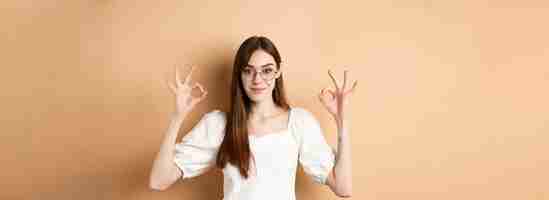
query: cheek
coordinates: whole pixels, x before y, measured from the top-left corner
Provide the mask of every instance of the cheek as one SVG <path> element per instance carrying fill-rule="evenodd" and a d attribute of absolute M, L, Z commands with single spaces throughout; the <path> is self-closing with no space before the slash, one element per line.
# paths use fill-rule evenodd
<path fill-rule="evenodd" d="M 277 82 L 273 81 L 269 83 L 269 88 L 272 92 L 273 91 L 276 85 L 276 83 Z"/>
<path fill-rule="evenodd" d="M 249 82 L 248 82 L 242 78 L 241 77 L 241 82 L 243 87 L 246 89 L 248 88 L 249 84 Z"/>

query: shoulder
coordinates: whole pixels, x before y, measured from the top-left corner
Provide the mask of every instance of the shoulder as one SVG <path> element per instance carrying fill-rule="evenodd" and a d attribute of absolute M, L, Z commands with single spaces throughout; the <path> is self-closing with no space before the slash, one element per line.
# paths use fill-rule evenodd
<path fill-rule="evenodd" d="M 313 137 L 314 138 L 318 135 L 322 135 L 322 129 L 320 125 L 320 123 L 312 112 L 307 109 L 299 107 L 292 107 L 292 114 L 294 114 L 293 123 L 294 121 L 294 129 L 296 133 L 297 139 L 298 141 L 302 140 L 301 138 L 305 136 L 307 138 Z"/>
<path fill-rule="evenodd" d="M 226 120 L 226 114 L 225 112 L 218 109 L 214 109 L 204 114 L 203 118 L 208 124 L 213 125 L 220 128 L 225 126 Z"/>
<path fill-rule="evenodd" d="M 306 124 L 315 123 L 317 120 L 314 114 L 310 111 L 304 108 L 300 107 L 292 107 L 293 120 L 297 121 L 298 122 L 304 123 Z"/>
<path fill-rule="evenodd" d="M 300 107 L 292 107 L 292 115 L 293 113 L 296 117 L 303 118 L 314 117 L 314 114 L 308 110 L 304 108 Z"/>
<path fill-rule="evenodd" d="M 219 144 L 223 138 L 226 121 L 226 113 L 218 109 L 214 109 L 204 114 L 201 120 L 205 131 L 206 133 L 206 137 L 210 139 L 213 145 L 214 144 Z"/>
<path fill-rule="evenodd" d="M 226 114 L 225 112 L 218 109 L 215 109 L 210 111 L 205 114 L 204 115 L 205 118 L 209 120 L 221 120 L 221 121 L 225 120 L 226 116 Z"/>

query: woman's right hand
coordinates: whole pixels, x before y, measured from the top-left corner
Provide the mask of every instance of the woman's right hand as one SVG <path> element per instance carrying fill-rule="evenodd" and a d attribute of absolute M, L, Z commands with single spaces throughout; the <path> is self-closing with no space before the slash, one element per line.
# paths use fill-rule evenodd
<path fill-rule="evenodd" d="M 176 109 L 175 114 L 178 115 L 189 113 L 193 109 L 195 105 L 204 100 L 207 95 L 207 92 L 200 83 L 196 82 L 191 85 L 191 76 L 194 69 L 194 65 L 191 69 L 189 73 L 186 77 L 182 83 L 179 77 L 179 71 L 177 66 L 175 66 L 175 84 L 167 82 L 169 88 L 176 97 Z M 191 92 L 194 88 L 198 88 L 201 91 L 202 95 L 198 97 L 192 96 Z"/>

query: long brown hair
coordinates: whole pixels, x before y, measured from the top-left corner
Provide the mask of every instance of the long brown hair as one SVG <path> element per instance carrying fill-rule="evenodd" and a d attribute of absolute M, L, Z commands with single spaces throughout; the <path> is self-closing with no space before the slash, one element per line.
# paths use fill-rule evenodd
<path fill-rule="evenodd" d="M 270 54 L 275 60 L 277 69 L 280 70 L 281 57 L 276 47 L 268 38 L 261 36 L 252 36 L 245 40 L 241 45 L 236 54 L 233 69 L 231 93 L 230 111 L 227 116 L 225 131 L 225 135 L 222 142 L 217 155 L 216 167 L 223 169 L 228 162 L 237 167 L 243 177 L 248 178 L 250 167 L 250 160 L 252 155 L 249 144 L 247 125 L 252 103 L 249 97 L 246 95 L 241 77 L 241 72 L 247 64 L 253 52 L 260 49 Z M 275 86 L 272 95 L 275 105 L 288 110 L 289 106 L 284 89 L 283 78 L 282 73 L 275 81 Z"/>

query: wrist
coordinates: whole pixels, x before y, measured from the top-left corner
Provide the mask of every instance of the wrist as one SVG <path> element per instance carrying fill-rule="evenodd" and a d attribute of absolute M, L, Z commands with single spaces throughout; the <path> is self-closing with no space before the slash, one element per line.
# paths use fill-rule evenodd
<path fill-rule="evenodd" d="M 174 120 L 182 120 L 186 117 L 188 113 L 186 112 L 174 112 L 171 114 L 171 118 Z"/>

